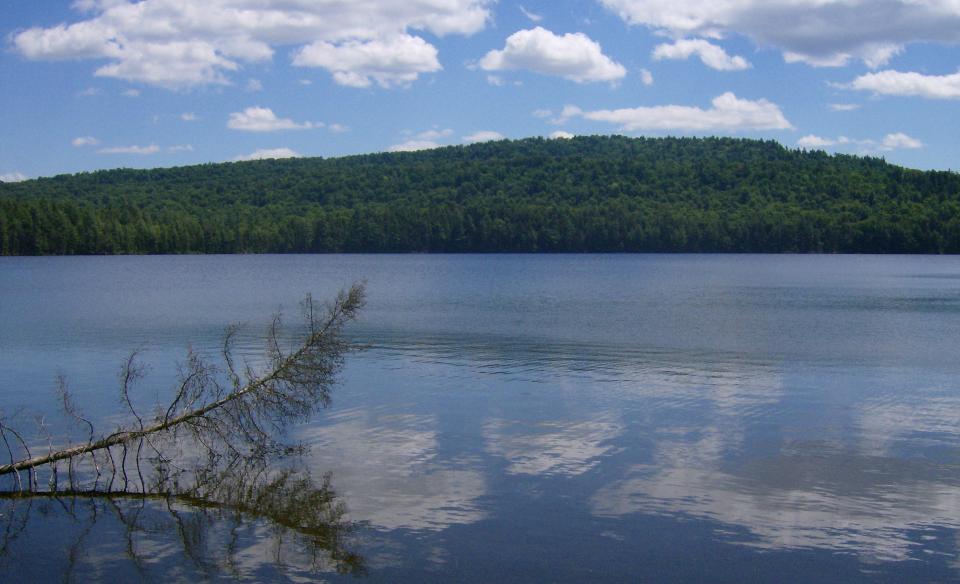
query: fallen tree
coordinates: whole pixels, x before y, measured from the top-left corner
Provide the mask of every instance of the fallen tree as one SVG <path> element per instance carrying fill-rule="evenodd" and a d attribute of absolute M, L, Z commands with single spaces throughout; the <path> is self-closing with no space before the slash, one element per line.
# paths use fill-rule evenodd
<path fill-rule="evenodd" d="M 352 344 L 342 335 L 345 324 L 355 319 L 365 302 L 364 284 L 359 283 L 342 292 L 322 311 L 308 294 L 302 305 L 305 329 L 299 341 L 286 351 L 281 317 L 275 316 L 266 334 L 266 363 L 258 367 L 248 363 L 238 366 L 232 348 L 239 327 L 228 327 L 221 350 L 223 365 L 209 364 L 191 349 L 181 369 L 173 399 L 146 417 L 136 410 L 130 396 L 131 388 L 144 372 L 136 351 L 125 362 L 120 378 L 120 395 L 131 419 L 108 434 L 97 435 L 93 424 L 77 409 L 63 379 L 59 382 L 63 410 L 87 433 L 87 441 L 58 448 L 49 445 L 46 454 L 34 456 L 23 435 L 0 418 L 0 440 L 11 461 L 0 466 L 0 476 L 13 474 L 18 491 L 39 491 L 38 468 L 50 468 L 49 490 L 58 491 L 59 465 L 66 463 L 70 489 L 76 489 L 81 465 L 96 489 L 109 469 L 109 491 L 119 476 L 128 491 L 129 473 L 136 472 L 142 493 L 149 491 L 141 464 L 150 461 L 154 472 L 148 475 L 152 484 L 162 485 L 188 469 L 184 459 L 203 460 L 205 466 L 220 460 L 234 460 L 265 455 L 284 446 L 276 439 L 291 420 L 302 419 L 330 403 L 330 390 Z M 25 483 L 20 473 L 29 474 Z"/>

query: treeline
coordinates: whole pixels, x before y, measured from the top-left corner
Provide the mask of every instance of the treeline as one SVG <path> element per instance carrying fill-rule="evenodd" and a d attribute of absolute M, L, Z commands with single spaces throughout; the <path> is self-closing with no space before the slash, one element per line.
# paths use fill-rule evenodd
<path fill-rule="evenodd" d="M 530 139 L 451 147 L 412 153 L 379 154 L 329 159 L 316 158 L 257 161 L 150 170 L 110 170 L 0 185 L 0 255 L 157 253 L 366 252 L 575 252 L 598 251 L 960 253 L 960 175 L 950 172 L 923 172 L 890 165 L 881 159 L 789 150 L 774 142 L 736 139 L 581 137 L 568 140 Z"/>

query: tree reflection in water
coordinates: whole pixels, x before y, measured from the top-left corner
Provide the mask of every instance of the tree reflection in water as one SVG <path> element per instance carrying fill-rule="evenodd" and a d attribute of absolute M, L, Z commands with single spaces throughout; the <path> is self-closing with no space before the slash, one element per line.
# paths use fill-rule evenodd
<path fill-rule="evenodd" d="M 324 312 L 308 294 L 302 306 L 304 323 L 299 332 L 286 333 L 278 314 L 267 329 L 265 355 L 260 361 L 239 359 L 232 350 L 238 327 L 229 327 L 222 346 L 222 364 L 209 363 L 190 349 L 169 403 L 154 407 L 152 416 L 137 409 L 130 393 L 145 372 L 136 352 L 130 355 L 120 373 L 120 397 L 130 416 L 113 431 L 101 433 L 74 403 L 64 381 L 59 384 L 63 412 L 84 435 L 77 441 L 51 436 L 41 421 L 39 439 L 30 441 L 0 413 L 0 446 L 11 462 L 0 465 L 0 511 L 5 524 L 0 539 L 0 581 L 50 581 L 60 571 L 65 581 L 134 580 L 191 581 L 217 578 L 267 580 L 292 579 L 330 572 L 359 575 L 364 572 L 363 560 L 345 543 L 354 526 L 345 519 L 345 507 L 331 487 L 329 474 L 318 482 L 294 463 L 301 449 L 283 440 L 289 423 L 305 419 L 330 403 L 330 391 L 353 344 L 341 332 L 365 304 L 362 282 L 339 294 Z M 44 441 L 49 452 L 34 455 Z"/>
<path fill-rule="evenodd" d="M 76 582 L 105 579 L 175 581 L 228 580 L 287 581 L 333 572 L 357 576 L 365 574 L 364 559 L 350 547 L 357 525 L 345 519 L 345 506 L 331 486 L 329 474 L 315 481 L 307 471 L 288 466 L 279 470 L 264 459 L 242 462 L 234 461 L 225 468 L 202 468 L 193 473 L 195 481 L 186 488 L 172 483 L 149 492 L 111 491 L 8 492 L 0 495 L 0 511 L 3 524 L 0 536 L 0 581 L 52 581 Z"/>

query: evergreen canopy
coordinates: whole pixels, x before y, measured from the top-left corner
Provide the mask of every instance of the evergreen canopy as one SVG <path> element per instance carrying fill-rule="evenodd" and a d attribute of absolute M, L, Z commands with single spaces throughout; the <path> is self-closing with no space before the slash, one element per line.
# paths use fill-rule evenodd
<path fill-rule="evenodd" d="M 146 170 L 124 169 L 75 174 L 0 185 L 0 255 L 155 253 L 372 252 L 618 252 L 622 251 L 960 253 L 960 175 L 952 172 L 909 170 L 875 158 L 790 150 L 775 142 L 725 138 L 638 138 L 593 136 L 551 140 L 540 138 L 493 142 L 408 153 L 383 153 L 330 159 L 310 158 L 253 161 Z"/>

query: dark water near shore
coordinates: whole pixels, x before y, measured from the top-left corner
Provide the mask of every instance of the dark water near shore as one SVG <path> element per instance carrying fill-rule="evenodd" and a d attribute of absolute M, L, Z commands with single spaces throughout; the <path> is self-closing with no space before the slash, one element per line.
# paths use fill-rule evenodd
<path fill-rule="evenodd" d="M 370 348 L 350 356 L 330 408 L 292 432 L 311 447 L 303 462 L 314 477 L 326 476 L 352 522 L 351 550 L 362 556 L 371 581 L 958 581 L 960 573 L 960 257 L 615 255 L 533 256 L 256 256 L 0 258 L 0 408 L 8 420 L 30 428 L 34 412 L 54 410 L 53 376 L 65 374 L 78 401 L 104 424 L 120 412 L 116 375 L 130 349 L 142 348 L 151 373 L 141 386 L 144 403 L 162 399 L 187 346 L 216 354 L 225 324 L 242 320 L 250 331 L 239 350 L 253 360 L 261 349 L 256 334 L 278 309 L 295 322 L 298 302 L 308 292 L 325 299 L 357 279 L 367 279 L 369 304 L 351 334 Z M 203 545 L 184 552 L 180 526 L 201 516 L 186 501 L 0 501 L 0 519 L 23 526 L 0 556 L 0 580 L 96 579 L 211 580 L 353 579 L 277 546 L 275 524 L 258 515 L 210 519 Z M 155 529 L 124 531 L 125 519 L 136 511 Z"/>

